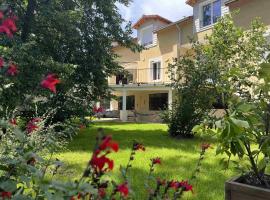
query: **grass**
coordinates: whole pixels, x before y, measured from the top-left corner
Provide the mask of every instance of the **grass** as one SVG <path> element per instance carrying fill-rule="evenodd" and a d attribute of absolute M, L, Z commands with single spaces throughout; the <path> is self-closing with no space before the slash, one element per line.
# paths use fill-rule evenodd
<path fill-rule="evenodd" d="M 200 151 L 200 144 L 208 140 L 205 138 L 197 138 L 186 140 L 176 140 L 169 137 L 167 133 L 167 126 L 162 124 L 145 124 L 123 123 L 98 123 L 92 127 L 81 131 L 75 139 L 69 144 L 68 149 L 60 153 L 58 157 L 67 164 L 60 170 L 61 179 L 67 179 L 71 177 L 79 178 L 91 155 L 91 151 L 94 145 L 97 129 L 101 127 L 105 129 L 105 133 L 113 135 L 113 139 L 119 142 L 120 150 L 118 153 L 113 153 L 111 157 L 115 162 L 115 168 L 111 175 L 113 179 L 119 183 L 123 181 L 121 178 L 119 170 L 120 165 L 126 165 L 130 154 L 130 148 L 134 139 L 144 144 L 146 148 L 146 152 L 138 152 L 131 171 L 130 172 L 130 181 L 132 189 L 135 193 L 138 200 L 147 199 L 143 179 L 147 176 L 149 169 L 150 158 L 158 157 L 162 157 L 162 165 L 156 167 L 155 176 L 169 180 L 177 180 L 188 179 L 191 175 L 195 167 Z M 184 196 L 184 199 L 197 200 L 224 200 L 224 182 L 236 174 L 232 169 L 224 171 L 219 163 L 221 157 L 215 156 L 215 148 L 208 151 L 203 162 L 202 170 L 194 184 L 194 193 L 189 193 Z"/>

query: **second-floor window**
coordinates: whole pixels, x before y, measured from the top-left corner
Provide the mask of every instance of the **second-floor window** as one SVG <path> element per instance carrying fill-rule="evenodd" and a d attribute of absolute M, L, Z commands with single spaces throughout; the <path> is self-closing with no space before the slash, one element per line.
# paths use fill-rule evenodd
<path fill-rule="evenodd" d="M 201 10 L 202 10 L 201 23 L 201 27 L 205 27 L 210 25 L 216 23 L 221 16 L 221 0 L 215 0 L 213 1 L 208 1 L 208 3 L 202 5 Z"/>
<path fill-rule="evenodd" d="M 151 26 L 143 28 L 140 32 L 140 39 L 141 45 L 145 46 L 153 44 L 153 26 Z"/>
<path fill-rule="evenodd" d="M 152 80 L 160 80 L 161 78 L 161 62 L 159 61 L 152 61 L 151 64 L 151 76 Z"/>

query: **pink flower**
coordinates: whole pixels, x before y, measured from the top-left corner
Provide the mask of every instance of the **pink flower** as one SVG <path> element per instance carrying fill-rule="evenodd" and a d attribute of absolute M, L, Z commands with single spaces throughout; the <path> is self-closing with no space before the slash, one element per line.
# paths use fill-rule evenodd
<path fill-rule="evenodd" d="M 8 75 L 13 76 L 17 75 L 19 71 L 18 72 L 17 66 L 18 65 L 16 65 L 12 63 L 11 63 L 8 68 L 7 73 Z"/>
<path fill-rule="evenodd" d="M 122 184 L 118 186 L 117 185 L 117 190 L 123 197 L 127 197 L 129 193 L 129 191 L 127 183 L 124 183 Z"/>
<path fill-rule="evenodd" d="M 0 58 L 0 68 L 3 68 L 4 67 L 4 63 L 5 63 L 3 58 L 1 56 Z"/>
<path fill-rule="evenodd" d="M 41 119 L 39 118 L 35 118 L 33 119 L 29 122 L 28 123 L 26 127 L 26 129 L 29 134 L 33 132 L 34 131 L 36 131 L 39 127 L 35 124 L 41 121 Z"/>
<path fill-rule="evenodd" d="M 53 74 L 49 74 L 43 81 L 42 79 L 41 86 L 44 88 L 46 88 L 50 90 L 54 93 L 56 93 L 56 85 L 60 83 L 60 80 L 59 80 L 57 75 Z"/>

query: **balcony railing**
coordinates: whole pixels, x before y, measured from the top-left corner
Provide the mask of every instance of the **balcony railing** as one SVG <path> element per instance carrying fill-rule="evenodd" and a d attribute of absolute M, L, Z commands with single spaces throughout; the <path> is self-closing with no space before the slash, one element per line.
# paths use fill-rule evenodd
<path fill-rule="evenodd" d="M 156 84 L 169 83 L 170 81 L 169 75 L 168 72 L 168 68 L 147 68 L 143 69 L 127 69 L 122 73 L 117 75 L 109 78 L 109 85 L 119 85 L 138 84 Z"/>

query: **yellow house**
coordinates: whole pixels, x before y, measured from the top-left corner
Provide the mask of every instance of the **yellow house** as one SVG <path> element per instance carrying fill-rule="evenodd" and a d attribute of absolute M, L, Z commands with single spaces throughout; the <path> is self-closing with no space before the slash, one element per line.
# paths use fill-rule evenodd
<path fill-rule="evenodd" d="M 170 80 L 168 70 L 168 63 L 172 62 L 173 58 L 176 58 L 185 53 L 191 48 L 190 39 L 191 37 L 203 42 L 206 34 L 211 34 L 212 28 L 219 18 L 237 9 L 240 9 L 240 14 L 236 15 L 234 19 L 238 26 L 247 27 L 253 18 L 261 17 L 262 21 L 270 28 L 270 0 L 187 0 L 186 3 L 193 7 L 193 16 L 186 17 L 176 22 L 172 22 L 158 15 L 144 15 L 132 26 L 137 32 L 136 42 L 144 46 L 146 49 L 139 53 L 135 53 L 126 48 L 116 45 L 113 50 L 119 55 L 118 62 L 129 72 L 108 78 L 108 82 L 113 94 L 119 97 L 118 100 L 112 100 L 110 103 L 110 110 L 119 110 L 119 117 L 122 121 L 126 121 L 135 119 L 138 121 L 149 121 L 154 122 L 161 121 L 160 112 L 165 109 L 169 108 L 173 100 L 173 90 L 170 86 Z M 266 32 L 267 37 L 270 32 Z"/>

